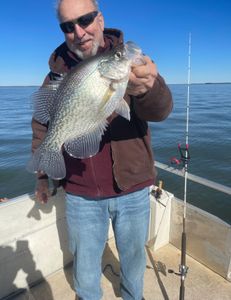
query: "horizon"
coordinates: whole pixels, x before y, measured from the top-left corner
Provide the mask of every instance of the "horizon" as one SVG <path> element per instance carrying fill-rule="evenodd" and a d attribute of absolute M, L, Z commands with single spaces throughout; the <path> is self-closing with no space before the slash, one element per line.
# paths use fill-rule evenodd
<path fill-rule="evenodd" d="M 187 84 L 189 83 L 167 83 L 167 85 L 203 85 L 212 84 L 210 85 L 215 84 L 231 84 L 231 80 L 230 82 L 194 82 Z M 31 85 L 0 85 L 0 89 L 2 87 L 38 87 L 42 86 L 38 84 L 33 84 Z"/>

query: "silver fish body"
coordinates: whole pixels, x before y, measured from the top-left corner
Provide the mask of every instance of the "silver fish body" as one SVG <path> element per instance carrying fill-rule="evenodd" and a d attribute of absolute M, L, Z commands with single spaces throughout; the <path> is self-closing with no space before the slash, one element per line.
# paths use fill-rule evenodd
<path fill-rule="evenodd" d="M 54 179 L 61 179 L 65 177 L 66 173 L 65 165 L 63 155 L 63 147 L 72 156 L 78 158 L 84 158 L 92 156 L 98 152 L 101 139 L 107 125 L 107 119 L 114 111 L 130 121 L 130 109 L 126 102 L 123 98 L 125 93 L 129 77 L 132 61 L 136 59 L 137 53 L 134 49 L 136 45 L 128 42 L 124 45 L 120 45 L 109 52 L 96 56 L 84 61 L 74 68 L 61 80 L 55 81 L 48 85 L 42 87 L 33 95 L 34 111 L 33 117 L 38 121 L 42 123 L 49 123 L 48 131 L 44 140 L 37 150 L 34 153 L 27 166 L 27 170 L 31 172 L 36 172 L 41 171 L 45 173 L 50 177 Z"/>

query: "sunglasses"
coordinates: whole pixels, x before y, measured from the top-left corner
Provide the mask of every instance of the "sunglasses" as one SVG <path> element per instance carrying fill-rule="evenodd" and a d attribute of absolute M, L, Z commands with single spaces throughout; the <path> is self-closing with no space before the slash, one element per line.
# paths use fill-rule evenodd
<path fill-rule="evenodd" d="M 61 30 L 65 33 L 73 33 L 75 29 L 75 24 L 77 24 L 83 29 L 87 27 L 91 24 L 92 24 L 98 14 L 98 11 L 93 11 L 93 12 L 86 14 L 74 20 L 65 22 L 60 24 L 60 26 Z"/>

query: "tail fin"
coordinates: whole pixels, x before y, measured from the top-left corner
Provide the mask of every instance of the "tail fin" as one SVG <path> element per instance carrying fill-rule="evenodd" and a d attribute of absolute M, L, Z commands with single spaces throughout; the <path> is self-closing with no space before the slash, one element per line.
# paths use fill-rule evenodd
<path fill-rule="evenodd" d="M 42 171 L 46 174 L 51 178 L 56 180 L 63 179 L 66 175 L 66 170 L 65 165 L 64 158 L 61 151 L 57 151 L 49 149 L 44 150 L 42 146 L 42 145 L 33 154 L 31 159 L 28 163 L 26 168 L 29 172 L 33 173 L 37 173 L 38 171 Z"/>

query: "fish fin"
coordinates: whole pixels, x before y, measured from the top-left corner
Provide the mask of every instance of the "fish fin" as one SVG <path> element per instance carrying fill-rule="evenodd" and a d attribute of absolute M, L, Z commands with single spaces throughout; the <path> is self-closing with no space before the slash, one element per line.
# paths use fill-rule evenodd
<path fill-rule="evenodd" d="M 64 158 L 61 151 L 47 150 L 45 151 L 42 146 L 41 148 L 40 146 L 33 154 L 30 160 L 27 165 L 26 170 L 32 173 L 37 173 L 38 171 L 42 171 L 50 177 L 50 178 L 58 180 L 63 179 L 66 175 L 66 170 L 65 165 Z"/>
<path fill-rule="evenodd" d="M 64 77 L 63 76 L 59 78 L 61 79 L 51 81 L 50 83 L 43 86 L 39 88 L 39 90 L 35 92 L 31 95 L 32 106 L 33 110 L 33 117 L 39 122 L 43 124 L 46 124 L 50 119 L 54 107 L 55 95 L 58 88 Z"/>
<path fill-rule="evenodd" d="M 127 103 L 124 99 L 121 99 L 115 111 L 117 113 L 123 117 L 130 121 L 130 109 Z"/>
<path fill-rule="evenodd" d="M 112 100 L 115 95 L 115 90 L 113 88 L 109 87 L 106 91 L 102 99 L 100 106 L 98 108 L 99 112 L 104 114 L 106 116 L 111 114 L 113 110 L 113 100 Z"/>
<path fill-rule="evenodd" d="M 67 152 L 72 156 L 76 158 L 85 158 L 93 156 L 97 153 L 98 153 L 100 144 L 102 137 L 103 134 L 108 124 L 108 122 L 106 121 L 102 121 L 97 128 L 96 128 L 92 131 L 86 135 L 71 139 L 65 142 L 64 147 Z"/>
<path fill-rule="evenodd" d="M 103 97 L 102 102 L 102 106 L 104 106 L 111 98 L 115 92 L 115 90 L 116 89 L 112 88 L 112 86 L 109 86 L 109 87 L 106 91 Z"/>

